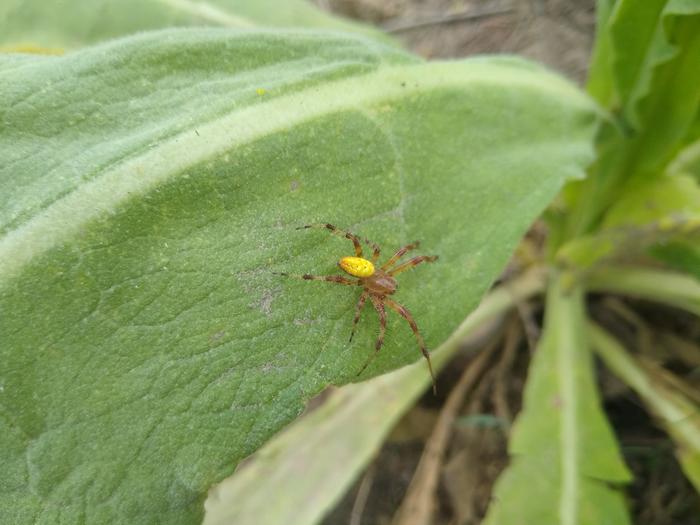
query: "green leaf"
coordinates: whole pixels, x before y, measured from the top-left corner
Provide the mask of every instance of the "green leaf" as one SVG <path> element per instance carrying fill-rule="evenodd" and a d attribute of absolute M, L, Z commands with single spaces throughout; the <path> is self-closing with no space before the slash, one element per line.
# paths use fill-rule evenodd
<path fill-rule="evenodd" d="M 602 225 L 603 229 L 659 223 L 659 229 L 662 230 L 684 222 L 691 231 L 695 225 L 700 223 L 700 184 L 692 177 L 679 175 L 674 177 L 668 176 L 654 180 L 635 191 L 624 194 L 621 198 L 608 212 Z"/>
<path fill-rule="evenodd" d="M 295 231 L 295 226 L 325 220 L 382 243 L 385 258 L 400 245 L 419 239 L 422 253 L 440 255 L 440 261 L 400 275 L 397 299 L 412 311 L 430 348 L 438 346 L 476 304 L 504 266 L 521 236 L 568 178 L 578 177 L 591 158 L 596 109 L 580 91 L 555 75 L 519 60 L 494 58 L 430 64 L 370 40 L 333 34 L 175 30 L 140 35 L 60 57 L 0 56 L 0 159 L 0 341 L 0 463 L 0 522 L 189 523 L 200 521 L 205 491 L 303 409 L 304 402 L 329 384 L 351 383 L 373 350 L 378 328 L 373 312 L 365 312 L 352 344 L 348 343 L 357 291 L 329 284 L 286 279 L 271 272 L 335 274 L 338 257 L 353 252 L 349 242 L 316 230 Z M 384 347 L 365 374 L 367 378 L 423 358 L 410 329 L 400 317 L 391 315 Z"/>
<path fill-rule="evenodd" d="M 609 485 L 630 481 L 630 474 L 621 458 L 614 435 L 601 408 L 594 377 L 593 364 L 587 341 L 583 297 L 581 289 L 565 290 L 558 276 L 551 283 L 547 299 L 544 331 L 531 365 L 525 390 L 523 410 L 516 420 L 510 442 L 511 464 L 498 480 L 485 524 L 596 525 L 603 523 L 630 523 L 622 493 Z"/>
<path fill-rule="evenodd" d="M 650 363 L 645 364 L 630 356 L 612 336 L 596 325 L 590 323 L 591 340 L 596 351 L 612 371 L 635 391 L 665 429 L 676 444 L 676 455 L 685 473 L 696 489 L 700 492 L 700 408 L 691 400 L 685 397 L 675 385 L 669 385 L 659 367 Z"/>
<path fill-rule="evenodd" d="M 700 280 L 700 239 L 693 241 L 684 241 L 671 242 L 652 247 L 650 251 L 651 255 L 660 260 L 677 269 L 685 272 Z"/>
<path fill-rule="evenodd" d="M 593 234 L 578 237 L 563 245 L 556 255 L 558 263 L 579 272 L 589 271 L 591 266 L 613 260 L 641 254 L 649 250 L 660 258 L 673 262 L 676 254 L 680 248 L 686 259 L 700 240 L 700 187 L 697 180 L 689 176 L 677 175 L 653 180 L 633 192 L 626 192 L 604 217 L 600 230 Z M 691 267 L 696 265 L 691 262 L 684 264 Z M 700 257 L 696 266 L 700 268 Z"/>
<path fill-rule="evenodd" d="M 48 2 L 41 0 L 4 0 L 0 7 L 0 50 L 39 52 L 47 52 L 78 48 L 90 44 L 143 31 L 176 27 L 198 27 L 205 26 L 250 29 L 260 26 L 283 28 L 302 27 L 354 32 L 370 36 L 388 43 L 392 41 L 388 36 L 373 28 L 332 16 L 320 10 L 306 0 L 162 0 L 152 1 L 132 0 L 64 0 L 60 2 Z"/>
<path fill-rule="evenodd" d="M 699 95 L 695 87 L 700 76 L 697 66 L 699 46 L 696 28 L 700 22 L 700 5 L 694 0 L 648 0 L 641 4 L 633 0 L 620 0 L 615 5 L 604 20 L 598 19 L 606 25 L 599 31 L 607 33 L 610 44 L 596 65 L 605 72 L 601 76 L 614 79 L 614 99 L 609 101 L 613 109 L 619 108 L 634 130 L 639 130 L 644 122 L 659 125 L 652 117 L 663 118 L 664 113 L 670 113 L 676 118 L 688 119 L 695 115 L 695 110 L 685 114 L 676 113 L 674 106 L 682 107 L 686 104 L 697 109 Z M 605 61 L 610 64 L 609 69 L 605 67 Z M 656 113 L 644 115 L 648 110 Z M 660 105 L 661 99 L 666 104 Z"/>
<path fill-rule="evenodd" d="M 259 525 L 310 525 L 318 522 L 346 492 L 359 473 L 371 462 L 401 415 L 411 406 L 430 381 L 421 363 L 414 364 L 357 385 L 348 385 L 331 393 L 319 408 L 292 423 L 267 443 L 230 477 L 212 490 L 205 504 L 206 512 L 204 525 L 222 525 L 232 523 L 255 523 Z M 458 351 L 475 344 L 473 338 L 482 343 L 484 327 L 493 324 L 517 303 L 543 291 L 545 281 L 543 272 L 535 271 L 524 275 L 490 292 L 473 312 L 461 323 L 459 327 L 433 354 L 434 367 L 438 370 Z M 269 494 L 275 494 L 274 504 L 270 504 Z M 301 468 L 304 473 L 304 477 L 297 476 Z"/>
<path fill-rule="evenodd" d="M 399 418 L 425 389 L 431 380 L 420 362 L 361 384 L 348 385 L 330 394 L 321 407 L 290 425 L 251 457 L 232 477 L 225 480 L 213 490 L 205 504 L 206 513 L 203 525 L 223 525 L 235 523 L 310 525 L 318 522 L 344 494 L 364 466 L 370 462 Z"/>
<path fill-rule="evenodd" d="M 700 116 L 697 116 L 687 136 L 683 147 L 678 153 L 671 163 L 668 168 L 668 172 L 673 175 L 684 174 L 690 174 L 700 181 Z"/>
<path fill-rule="evenodd" d="M 642 176 L 647 176 L 665 167 L 679 149 L 698 112 L 700 105 L 700 90 L 696 88 L 700 83 L 700 2 L 684 0 L 672 0 L 666 6 L 659 31 L 662 36 L 657 36 L 647 59 L 653 65 L 649 69 L 649 84 L 647 88 L 643 80 L 639 82 L 630 100 L 628 117 L 635 128 L 642 130 L 626 165 Z"/>
<path fill-rule="evenodd" d="M 607 56 L 601 56 L 601 62 L 606 61 L 610 64 L 609 73 L 614 83 L 614 98 L 609 101 L 614 109 L 621 109 L 632 112 L 639 98 L 648 87 L 653 66 L 652 57 L 656 54 L 659 45 L 663 45 L 663 35 L 660 28 L 664 9 L 669 0 L 649 0 L 641 4 L 632 0 L 619 0 L 615 5 L 614 9 L 607 19 L 606 31 L 609 35 L 610 44 Z M 656 56 L 656 63 L 662 57 Z"/>
<path fill-rule="evenodd" d="M 636 245 L 636 251 L 648 247 L 651 254 L 671 265 L 688 272 L 700 279 L 700 183 L 690 176 L 678 175 L 671 177 L 665 177 L 625 195 L 610 211 L 606 216 L 603 228 L 607 230 L 620 230 L 645 231 L 641 236 L 634 235 L 627 237 L 626 241 L 615 244 L 618 250 L 626 246 L 629 254 L 635 250 L 632 244 Z"/>
<path fill-rule="evenodd" d="M 614 86 L 611 68 L 609 61 L 612 43 L 608 26 L 609 19 L 614 7 L 615 0 L 596 0 L 596 32 L 589 71 L 589 76 L 587 84 L 587 90 L 603 107 L 610 107 L 614 91 Z"/>
<path fill-rule="evenodd" d="M 623 192 L 633 192 L 651 180 L 664 176 L 666 168 L 686 142 L 700 107 L 700 68 L 696 66 L 700 60 L 700 3 L 695 0 L 651 0 L 641 3 L 634 0 L 619 0 L 607 20 L 606 28 L 598 30 L 601 49 L 597 49 L 589 84 L 592 93 L 619 117 L 603 126 L 598 137 L 599 159 L 587 180 L 570 188 L 567 194 L 572 210 L 565 229 L 569 239 L 594 231 L 605 211 L 618 200 Z"/>

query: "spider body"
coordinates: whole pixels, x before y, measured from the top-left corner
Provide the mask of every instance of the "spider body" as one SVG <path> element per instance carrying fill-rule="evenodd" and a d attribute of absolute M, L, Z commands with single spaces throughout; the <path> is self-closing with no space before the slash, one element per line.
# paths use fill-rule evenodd
<path fill-rule="evenodd" d="M 325 228 L 333 234 L 347 238 L 353 242 L 356 255 L 343 257 L 338 262 L 339 268 L 356 279 L 349 279 L 340 275 L 317 276 L 309 274 L 297 275 L 282 273 L 280 275 L 307 280 L 316 280 L 330 282 L 347 286 L 356 286 L 364 288 L 357 304 L 350 337 L 351 342 L 363 308 L 369 299 L 378 314 L 380 329 L 375 345 L 375 351 L 357 374 L 363 372 L 382 347 L 386 328 L 386 306 L 392 309 L 407 321 L 415 336 L 428 365 L 433 383 L 433 391 L 436 391 L 434 375 L 428 350 L 412 316 L 406 308 L 389 297 L 397 291 L 398 285 L 394 276 L 423 262 L 433 262 L 439 258 L 435 256 L 418 256 L 396 266 L 402 256 L 420 245 L 417 241 L 401 248 L 381 266 L 376 266 L 381 251 L 378 245 L 364 240 L 373 250 L 371 260 L 364 258 L 360 237 L 349 232 L 341 230 L 330 224 L 310 224 L 297 229 L 314 228 Z"/>
<path fill-rule="evenodd" d="M 362 280 L 362 286 L 370 293 L 381 296 L 394 294 L 398 288 L 398 284 L 393 277 L 381 269 L 377 269 L 372 275 L 365 277 L 360 277 Z"/>

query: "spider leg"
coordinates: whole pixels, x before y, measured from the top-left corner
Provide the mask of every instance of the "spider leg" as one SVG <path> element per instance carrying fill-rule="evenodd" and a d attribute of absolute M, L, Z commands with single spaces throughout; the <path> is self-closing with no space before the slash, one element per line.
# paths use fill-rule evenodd
<path fill-rule="evenodd" d="M 379 316 L 380 328 L 380 332 L 375 344 L 375 351 L 367 360 L 357 375 L 360 375 L 374 359 L 383 345 L 384 338 L 386 330 L 386 312 L 381 298 L 370 294 L 369 296 L 372 303 Z"/>
<path fill-rule="evenodd" d="M 341 230 L 330 224 L 324 223 L 315 223 L 313 224 L 305 225 L 297 228 L 297 229 L 320 228 L 324 228 L 330 231 L 334 235 L 347 238 L 347 239 L 351 240 L 354 246 L 356 257 L 363 257 L 363 253 L 359 238 L 353 234 L 347 231 Z"/>
<path fill-rule="evenodd" d="M 437 260 L 439 256 L 417 256 L 404 263 L 403 263 L 392 270 L 388 272 L 390 276 L 393 276 L 404 271 L 408 270 L 417 265 L 423 262 L 433 262 Z"/>
<path fill-rule="evenodd" d="M 379 258 L 381 252 L 380 247 L 376 244 L 366 239 L 365 238 L 365 242 L 373 248 L 372 261 L 374 263 L 376 263 Z"/>
<path fill-rule="evenodd" d="M 361 312 L 366 302 L 368 295 L 368 291 L 363 291 L 356 306 L 356 311 L 355 316 L 353 320 L 353 323 L 350 337 L 349 342 L 352 341 L 357 324 L 360 318 Z"/>
<path fill-rule="evenodd" d="M 392 266 L 406 253 L 411 250 L 415 249 L 419 247 L 420 243 L 419 241 L 416 241 L 400 248 L 389 260 L 387 260 L 381 267 L 382 270 L 386 270 Z"/>
<path fill-rule="evenodd" d="M 323 281 L 349 286 L 358 286 L 362 284 L 361 280 L 351 280 L 339 275 L 320 276 L 307 274 L 292 274 L 281 272 L 272 272 L 276 275 L 279 275 L 297 279 Z"/>
<path fill-rule="evenodd" d="M 296 228 L 298 229 L 319 228 L 328 230 L 334 235 L 346 238 L 352 241 L 354 246 L 356 257 L 364 257 L 360 241 L 362 240 L 373 249 L 372 262 L 376 262 L 380 254 L 380 249 L 378 245 L 366 239 L 362 239 L 354 234 L 350 232 L 340 229 L 328 223 L 315 223 Z"/>
<path fill-rule="evenodd" d="M 413 318 L 409 311 L 403 306 L 388 298 L 385 298 L 386 304 L 404 318 L 409 324 L 418 342 L 423 355 L 427 361 L 433 385 L 433 393 L 436 394 L 436 383 L 429 352 L 426 347 L 425 343 Z"/>

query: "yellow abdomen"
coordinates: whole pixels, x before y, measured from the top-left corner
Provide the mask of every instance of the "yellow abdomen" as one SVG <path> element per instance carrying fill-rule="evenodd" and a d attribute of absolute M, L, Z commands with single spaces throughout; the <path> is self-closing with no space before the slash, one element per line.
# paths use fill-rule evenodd
<path fill-rule="evenodd" d="M 338 264 L 341 269 L 347 273 L 355 277 L 364 278 L 372 276 L 375 272 L 375 268 L 372 262 L 361 257 L 349 256 L 341 259 Z"/>

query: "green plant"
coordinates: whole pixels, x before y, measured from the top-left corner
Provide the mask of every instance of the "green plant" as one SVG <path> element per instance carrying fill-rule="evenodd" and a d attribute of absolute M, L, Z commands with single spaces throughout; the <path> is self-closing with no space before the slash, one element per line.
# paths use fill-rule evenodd
<path fill-rule="evenodd" d="M 44 10 L 42 1 L 12 1 L 0 26 L 5 50 L 78 48 L 62 57 L 7 53 L 0 57 L 0 456 L 5 474 L 0 481 L 0 522 L 189 523 L 200 521 L 207 489 L 302 411 L 304 402 L 329 384 L 353 383 L 375 340 L 374 323 L 360 324 L 351 347 L 347 343 L 354 301 L 338 301 L 337 290 L 281 280 L 272 271 L 329 273 L 336 261 L 337 239 L 294 233 L 294 227 L 321 220 L 333 222 L 387 245 L 420 239 L 441 257 L 428 279 L 407 273 L 400 298 L 414 313 L 435 353 L 435 366 L 443 366 L 457 345 L 447 338 L 495 280 L 528 227 L 548 206 L 547 281 L 537 269 L 511 284 L 525 296 L 547 293 L 547 319 L 512 442 L 515 459 L 497 487 L 498 501 L 486 521 L 513 524 L 512 512 L 528 523 L 622 523 L 627 519 L 622 493 L 608 485 L 629 480 L 593 382 L 592 348 L 651 405 L 678 444 L 680 462 L 697 487 L 700 483 L 700 428 L 697 406 L 628 357 L 612 337 L 585 317 L 584 298 L 590 290 L 632 294 L 700 313 L 700 271 L 699 104 L 700 6 L 694 1 L 601 2 L 589 91 L 596 101 L 555 75 L 520 59 L 492 57 L 450 62 L 423 62 L 365 27 L 361 36 L 312 30 L 255 29 L 256 25 L 359 28 L 322 16 L 302 3 L 216 1 L 204 9 L 184 3 L 158 4 L 136 20 L 127 2 L 80 3 L 35 25 L 31 16 Z M 352 388 L 355 415 L 367 404 L 379 405 L 357 430 L 375 439 L 349 453 L 347 473 L 309 509 L 306 520 L 316 520 L 368 457 L 388 427 L 430 380 L 421 363 Z M 396 319 L 390 320 L 385 348 L 362 377 L 376 376 L 418 359 L 411 333 Z M 462 326 L 458 336 L 514 304 L 515 299 L 498 289 Z M 162 30 L 81 47 L 104 38 L 175 25 L 204 23 L 222 28 Z M 686 274 L 641 265 L 632 250 L 685 270 Z M 339 405 L 327 413 L 328 441 L 342 440 L 332 418 L 349 413 Z M 390 395 L 386 404 L 367 394 L 384 381 Z M 267 492 L 260 476 L 240 490 Z M 310 420 L 295 436 L 318 432 Z M 552 398 L 562 402 L 552 418 Z"/>

